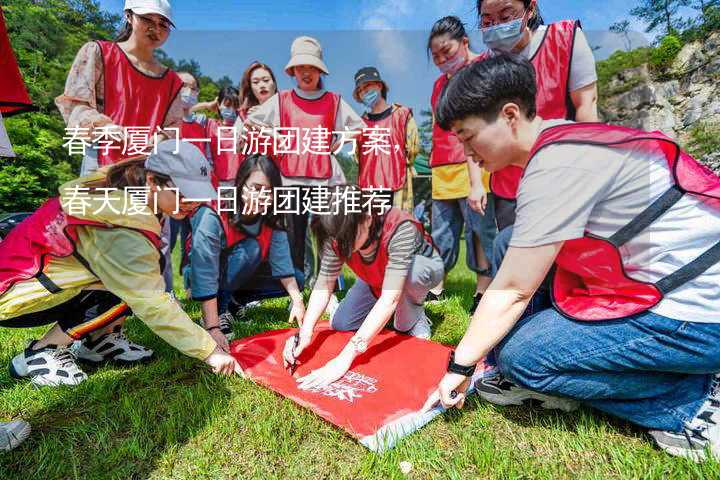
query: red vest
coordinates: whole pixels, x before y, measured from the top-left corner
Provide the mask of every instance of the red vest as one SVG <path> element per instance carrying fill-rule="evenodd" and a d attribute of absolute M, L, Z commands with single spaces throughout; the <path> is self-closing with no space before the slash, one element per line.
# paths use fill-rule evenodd
<path fill-rule="evenodd" d="M 574 119 L 575 114 L 573 105 L 570 98 L 569 83 L 573 49 L 577 30 L 581 26 L 579 21 L 565 20 L 549 25 L 539 48 L 531 60 L 536 72 L 536 83 L 537 87 L 536 104 L 538 115 L 544 119 Z M 515 200 L 523 170 L 519 167 L 512 165 L 492 174 L 490 180 L 490 188 L 495 196 L 507 200 Z"/>
<path fill-rule="evenodd" d="M 373 294 L 379 298 L 381 294 L 383 281 L 388 260 L 388 246 L 391 239 L 399 226 L 406 222 L 412 222 L 415 226 L 423 235 L 426 241 L 429 245 L 433 245 L 431 237 L 425 231 L 421 223 L 416 220 L 411 214 L 393 207 L 384 215 L 382 229 L 376 253 L 374 258 L 371 262 L 366 263 L 359 252 L 354 252 L 346 262 L 353 272 L 369 286 Z"/>
<path fill-rule="evenodd" d="M 363 130 L 358 142 L 359 164 L 358 183 L 361 188 L 383 188 L 395 191 L 400 190 L 405 185 L 407 173 L 407 154 L 406 150 L 407 128 L 407 123 L 413 112 L 408 107 L 400 106 L 393 109 L 391 114 L 380 120 L 370 120 L 367 116 L 363 117 L 368 128 Z M 373 142 L 373 136 L 377 136 L 378 140 Z"/>
<path fill-rule="evenodd" d="M 463 144 L 452 131 L 444 130 L 435 122 L 433 122 L 432 137 L 432 149 L 430 159 L 430 168 L 453 164 L 460 164 L 466 162 L 466 157 Z M 434 83 L 431 99 L 431 108 L 434 113 L 446 84 L 450 81 L 444 72 Z M 480 55 L 471 62 L 476 62 L 488 57 Z"/>
<path fill-rule="evenodd" d="M 232 225 L 230 221 L 230 212 L 218 212 L 217 202 L 212 202 L 212 205 L 202 205 L 192 214 L 195 215 L 201 208 L 210 208 L 218 216 L 222 226 L 226 241 L 225 251 L 228 251 L 236 245 L 250 236 L 244 232 Z M 261 225 L 260 231 L 256 239 L 258 241 L 261 253 L 261 261 L 265 261 L 268 257 L 274 229 L 263 222 Z M 186 240 L 184 252 L 185 253 L 181 263 L 183 267 L 189 263 L 189 259 L 186 254 L 192 250 L 192 233 L 190 233 Z"/>
<path fill-rule="evenodd" d="M 262 132 L 258 132 L 253 130 L 247 130 L 243 132 L 245 144 L 239 150 L 239 164 L 241 165 L 248 156 L 257 154 L 266 156 L 272 160 L 277 166 L 277 161 L 274 150 L 274 141 L 272 136 L 266 135 Z M 239 116 L 243 121 L 247 120 L 247 110 L 239 110 Z"/>
<path fill-rule="evenodd" d="M 286 177 L 321 179 L 329 179 L 332 175 L 332 167 L 330 152 L 337 114 L 340 104 L 340 96 L 331 92 L 327 92 L 317 100 L 309 100 L 301 98 L 292 90 L 287 90 L 279 93 L 280 118 L 280 127 L 284 129 L 293 128 L 299 130 L 295 131 L 284 130 L 281 135 L 291 137 L 289 144 L 283 146 L 282 151 L 291 153 L 279 153 L 279 165 L 282 175 Z M 322 148 L 314 149 L 315 153 L 307 151 L 303 141 L 304 136 L 316 137 L 310 130 L 319 128 L 324 128 L 326 132 L 323 136 Z"/>
<path fill-rule="evenodd" d="M 201 124 L 196 121 L 189 121 L 183 120 L 180 135 L 183 140 L 194 145 L 205 155 L 206 151 L 207 142 L 197 141 L 198 140 L 207 138 L 206 128 Z"/>
<path fill-rule="evenodd" d="M 4 294 L 16 283 L 28 280 L 35 277 L 53 294 L 62 290 L 42 272 L 53 257 L 59 258 L 74 255 L 86 266 L 86 262 L 76 253 L 77 226 L 91 226 L 99 228 L 117 228 L 113 225 L 77 218 L 66 214 L 62 209 L 59 198 L 55 197 L 48 200 L 36 211 L 12 230 L 0 244 L 0 295 Z M 155 247 L 160 249 L 161 239 L 153 231 L 137 230 L 152 242 Z"/>
<path fill-rule="evenodd" d="M 241 162 L 240 147 L 233 140 L 233 133 L 232 129 L 233 125 L 225 125 L 221 120 L 213 119 L 208 119 L 207 129 L 210 142 L 210 154 L 212 158 L 213 168 L 215 174 L 220 181 L 234 181 Z M 222 132 L 218 129 L 223 126 Z M 219 147 L 224 150 L 218 151 Z"/>
<path fill-rule="evenodd" d="M 130 61 L 126 55 L 116 43 L 107 41 L 98 41 L 103 56 L 104 106 L 103 113 L 111 118 L 114 124 L 124 127 L 140 127 L 144 129 L 150 128 L 147 145 L 152 145 L 154 133 L 162 127 L 170 107 L 177 96 L 183 84 L 178 75 L 169 69 L 159 78 L 149 76 L 139 71 Z M 98 154 L 98 160 L 100 167 L 115 163 L 137 155 L 127 155 L 122 153 L 122 148 L 108 150 L 100 144 Z"/>
<path fill-rule="evenodd" d="M 579 320 L 607 320 L 623 318 L 646 311 L 659 303 L 667 293 L 701 274 L 711 266 L 720 262 L 720 242 L 689 264 L 655 283 L 641 282 L 630 277 L 618 249 L 657 220 L 684 195 L 694 195 L 720 211 L 720 177 L 681 150 L 675 142 L 659 132 L 649 133 L 633 129 L 596 123 L 578 123 L 552 127 L 542 132 L 531 152 L 531 159 L 543 148 L 555 144 L 597 145 L 621 149 L 632 149 L 644 152 L 654 152 L 665 156 L 675 185 L 628 224 L 608 239 L 587 233 L 581 238 L 566 241 L 557 258 L 552 285 L 552 295 L 555 308 L 568 317 Z"/>
<path fill-rule="evenodd" d="M 29 97 L 13 52 L 6 29 L 4 17 L 0 8 L 0 72 L 3 72 L 0 76 L 0 113 L 5 117 L 26 111 L 36 110 Z"/>

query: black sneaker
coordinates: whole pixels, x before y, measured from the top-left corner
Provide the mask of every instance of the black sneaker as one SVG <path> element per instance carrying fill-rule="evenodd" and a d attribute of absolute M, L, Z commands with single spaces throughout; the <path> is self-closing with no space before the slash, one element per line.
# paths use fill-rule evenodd
<path fill-rule="evenodd" d="M 578 409 L 578 402 L 570 399 L 552 396 L 530 390 L 519 386 L 504 377 L 501 373 L 481 379 L 475 383 L 475 388 L 479 395 L 485 400 L 491 403 L 504 406 L 511 405 L 521 405 L 527 400 L 536 400 L 540 402 L 542 407 L 548 409 L 557 409 L 569 412 Z"/>
<path fill-rule="evenodd" d="M 471 317 L 472 317 L 480 302 L 483 295 L 483 293 L 476 293 L 473 298 L 473 303 L 469 311 Z"/>
<path fill-rule="evenodd" d="M 438 303 L 443 301 L 446 300 L 446 295 L 445 297 L 444 291 L 439 294 L 435 294 L 434 292 L 430 291 L 429 291 L 426 297 L 426 302 L 429 303 Z"/>
<path fill-rule="evenodd" d="M 682 431 L 676 432 L 657 430 L 650 430 L 649 433 L 661 449 L 672 455 L 686 458 L 698 462 L 712 458 L 720 461 L 720 373 L 714 376 L 711 392 L 694 418 L 686 423 Z"/>
<path fill-rule="evenodd" d="M 39 349 L 32 349 L 37 341 L 32 341 L 25 350 L 13 358 L 9 368 L 11 376 L 16 379 L 29 378 L 34 385 L 43 386 L 76 385 L 86 380 L 87 376 L 77 365 L 75 355 L 69 348 L 52 345 Z"/>
<path fill-rule="evenodd" d="M 232 327 L 232 323 L 235 319 L 231 313 L 227 312 L 226 313 L 220 314 L 218 318 L 220 331 L 224 334 L 228 341 L 232 341 L 235 336 Z"/>

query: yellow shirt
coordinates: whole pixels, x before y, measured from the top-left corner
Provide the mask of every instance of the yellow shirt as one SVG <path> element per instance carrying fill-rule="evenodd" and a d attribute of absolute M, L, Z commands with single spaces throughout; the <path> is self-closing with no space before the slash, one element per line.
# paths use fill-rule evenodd
<path fill-rule="evenodd" d="M 0 297 L 0 321 L 51 308 L 67 301 L 85 290 L 105 289 L 116 295 L 132 309 L 133 313 L 161 338 L 186 355 L 203 360 L 215 349 L 216 343 L 204 329 L 192 321 L 175 299 L 165 292 L 165 283 L 159 267 L 159 252 L 145 236 L 132 229 L 141 229 L 160 234 L 160 224 L 148 207 L 143 207 L 146 214 L 126 215 L 112 212 L 109 206 L 100 210 L 102 198 L 98 195 L 89 195 L 86 215 L 74 215 L 87 219 L 112 224 L 116 228 L 77 227 L 78 240 L 76 245 L 78 252 L 87 262 L 93 272 L 88 271 L 74 256 L 60 258 L 52 257 L 46 267 L 44 272 L 62 291 L 53 295 L 35 278 L 16 283 Z M 90 177 L 76 180 L 65 185 L 61 190 L 92 180 L 103 177 L 101 172 Z M 112 193 L 118 194 L 120 203 L 112 202 L 113 208 L 122 209 L 123 191 Z"/>
<path fill-rule="evenodd" d="M 468 196 L 470 192 L 470 182 L 467 164 L 464 163 L 440 166 L 432 168 L 432 198 L 439 200 L 448 200 L 464 198 Z"/>

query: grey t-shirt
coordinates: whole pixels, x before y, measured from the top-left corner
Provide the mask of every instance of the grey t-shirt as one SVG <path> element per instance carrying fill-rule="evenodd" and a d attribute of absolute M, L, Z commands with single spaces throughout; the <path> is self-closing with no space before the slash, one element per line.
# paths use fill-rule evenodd
<path fill-rule="evenodd" d="M 607 238 L 626 225 L 671 187 L 673 182 L 665 158 L 657 154 L 634 150 L 622 150 L 599 146 L 552 145 L 540 151 L 529 163 L 520 184 L 517 197 L 517 217 L 510 245 L 514 247 L 533 247 L 582 237 L 586 231 Z M 655 282 L 684 266 L 712 247 L 720 237 L 720 213 L 691 195 L 685 195 L 668 212 L 620 249 L 627 274 L 640 281 Z M 667 317 L 686 321 L 720 323 L 720 263 L 669 294 L 651 311 Z M 543 122 L 543 128 L 568 122 L 561 119 Z"/>

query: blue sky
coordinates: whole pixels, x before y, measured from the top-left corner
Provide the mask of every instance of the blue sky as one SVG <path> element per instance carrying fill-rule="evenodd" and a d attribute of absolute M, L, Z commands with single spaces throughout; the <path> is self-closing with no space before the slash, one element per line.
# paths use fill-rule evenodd
<path fill-rule="evenodd" d="M 227 75 L 237 83 L 245 67 L 253 60 L 261 60 L 275 70 L 280 88 L 292 87 L 290 79 L 283 72 L 293 38 L 300 35 L 311 35 L 319 39 L 324 48 L 325 60 L 331 73 L 326 80 L 327 88 L 340 92 L 356 109 L 361 109 L 351 98 L 353 73 L 360 67 L 371 65 L 377 66 L 390 87 L 389 100 L 409 105 L 416 111 L 427 108 L 433 82 L 440 73 L 427 59 L 425 52 L 428 31 L 437 19 L 446 15 L 457 15 L 466 22 L 475 51 L 483 50 L 479 39 L 473 0 L 358 0 L 335 2 L 311 0 L 171 0 L 177 27 L 163 49 L 175 59 L 194 59 L 200 63 L 203 73 L 215 78 Z M 628 16 L 628 11 L 638 3 L 633 0 L 538 0 L 546 23 L 568 18 L 581 19 L 591 45 L 604 47 L 595 54 L 601 58 L 621 47 L 622 41 L 607 33 L 608 26 L 617 20 L 630 19 L 635 29 L 641 32 L 645 27 Z M 125 0 L 100 0 L 101 7 L 111 12 L 121 13 Z M 636 43 L 644 42 L 644 36 L 637 34 Z"/>

